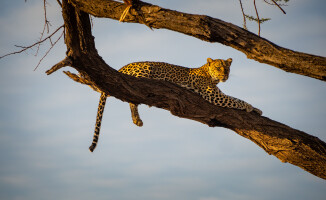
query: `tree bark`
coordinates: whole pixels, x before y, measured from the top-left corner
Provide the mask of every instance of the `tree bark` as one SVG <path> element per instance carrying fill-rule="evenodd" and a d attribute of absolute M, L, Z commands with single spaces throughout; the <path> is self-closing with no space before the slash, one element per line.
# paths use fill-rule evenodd
<path fill-rule="evenodd" d="M 309 54 L 294 51 L 279 46 L 246 30 L 227 22 L 204 15 L 197 15 L 184 13 L 162 8 L 158 6 L 139 1 L 138 0 L 124 20 L 124 22 L 142 23 L 153 28 L 162 28 L 171 30 L 195 37 L 208 42 L 218 42 L 236 49 L 246 54 L 249 59 L 253 59 L 259 62 L 274 66 L 288 72 L 294 73 L 326 81 L 326 58 Z M 96 17 L 103 17 L 118 20 L 126 7 L 123 3 L 110 0 L 94 0 L 90 1 L 86 0 L 69 0 L 77 8 Z"/>
<path fill-rule="evenodd" d="M 198 95 L 179 86 L 171 83 L 162 81 L 132 77 L 118 72 L 106 64 L 103 59 L 99 56 L 95 47 L 94 38 L 91 32 L 91 28 L 88 14 L 75 8 L 68 0 L 63 0 L 62 7 L 65 26 L 65 42 L 67 46 L 67 58 L 57 64 L 50 71 L 51 73 L 64 66 L 69 65 L 79 71 L 80 74 L 102 91 L 123 101 L 130 102 L 137 104 L 141 103 L 168 110 L 174 115 L 179 117 L 186 118 L 200 122 L 212 127 L 225 127 L 252 141 L 265 150 L 266 152 L 275 156 L 283 162 L 288 162 L 301 168 L 321 178 L 326 179 L 326 143 L 313 136 L 280 123 L 254 113 L 248 113 L 244 111 L 219 107 L 211 104 Z"/>

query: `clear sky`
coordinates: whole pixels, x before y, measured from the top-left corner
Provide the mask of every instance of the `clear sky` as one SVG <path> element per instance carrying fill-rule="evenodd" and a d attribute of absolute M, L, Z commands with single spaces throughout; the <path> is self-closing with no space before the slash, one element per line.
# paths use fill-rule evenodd
<path fill-rule="evenodd" d="M 48 48 L 48 44 L 41 45 L 40 56 L 34 57 L 36 50 L 0 59 L 0 200 L 73 199 L 134 200 L 181 200 L 237 200 L 314 199 L 319 200 L 326 199 L 326 182 L 290 164 L 283 163 L 273 156 L 269 155 L 252 142 L 224 128 L 211 128 L 197 122 L 179 118 L 172 115 L 167 111 L 142 105 L 139 112 L 145 124 L 141 129 L 132 124 L 128 104 L 109 97 L 104 115 L 99 145 L 93 154 L 88 149 L 92 139 L 99 94 L 84 86 L 70 80 L 60 70 L 49 77 L 44 72 L 65 57 L 65 47 L 62 40 L 44 60 L 37 70 L 33 71 L 39 60 Z M 244 100 L 261 109 L 265 116 L 318 137 L 326 142 L 326 83 L 314 79 L 287 73 L 273 67 L 247 59 L 245 55 L 229 47 L 216 43 L 207 43 L 191 37 L 165 30 L 151 30 L 144 25 L 121 23 L 108 19 L 93 19 L 93 30 L 98 51 L 108 64 L 117 69 L 131 62 L 140 61 L 161 61 L 189 67 L 198 67 L 205 64 L 207 57 L 225 59 L 231 57 L 233 61 L 229 81 L 218 86 L 225 93 Z M 262 36 L 281 46 L 295 50 L 322 56 L 326 56 L 326 2 L 322 0 L 292 0 L 285 9 L 288 14 L 284 15 L 275 7 L 266 7 L 258 0 L 259 10 L 261 17 L 272 17 L 271 21 L 262 25 Z M 21 1 L 0 1 L 0 55 L 16 50 L 15 45 L 28 45 L 39 39 L 43 26 L 43 14 L 42 1 L 30 0 L 25 3 Z M 238 1 L 222 0 L 185 1 L 159 0 L 147 2 L 184 12 L 208 15 L 242 26 L 242 16 Z M 62 24 L 61 12 L 55 0 L 49 0 L 47 12 L 52 31 Z M 243 1 L 247 13 L 253 13 L 251 1 Z M 257 25 L 250 22 L 249 27 L 251 31 L 257 32 Z M 69 67 L 62 70 L 75 71 Z"/>

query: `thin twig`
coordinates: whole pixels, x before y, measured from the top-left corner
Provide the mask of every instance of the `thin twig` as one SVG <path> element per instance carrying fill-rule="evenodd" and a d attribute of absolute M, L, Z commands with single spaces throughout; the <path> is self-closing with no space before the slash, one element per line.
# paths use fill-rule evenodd
<path fill-rule="evenodd" d="M 264 2 L 270 5 L 276 6 L 274 5 L 276 4 L 268 2 L 267 0 L 263 0 Z M 287 6 L 289 5 L 285 4 L 278 3 L 278 5 L 282 7 L 283 6 Z"/>
<path fill-rule="evenodd" d="M 50 22 L 47 20 L 47 14 L 46 10 L 47 12 L 46 7 L 47 2 L 48 1 L 44 0 L 44 15 L 45 19 L 44 17 L 46 27 L 47 29 L 47 35 L 49 32 L 49 24 L 51 26 Z"/>
<path fill-rule="evenodd" d="M 243 23 L 244 29 L 248 30 L 247 29 L 246 22 L 246 19 L 243 7 L 242 2 L 243 1 L 239 0 L 240 5 L 243 16 L 243 19 L 244 23 L 243 21 L 244 25 Z"/>
<path fill-rule="evenodd" d="M 50 37 L 49 40 L 52 47 L 53 44 L 52 39 Z"/>
<path fill-rule="evenodd" d="M 46 29 L 47 31 L 47 35 L 49 32 L 49 25 L 51 25 L 47 19 L 46 4 L 46 0 L 43 1 L 44 18 L 44 25 L 43 30 L 41 34 L 41 36 L 39 40 L 42 40 Z M 38 55 L 39 49 L 41 44 L 42 43 L 38 44 L 37 49 L 35 55 L 36 56 Z"/>
<path fill-rule="evenodd" d="M 260 36 L 260 20 L 258 12 L 256 5 L 256 1 L 254 0 L 254 7 L 255 9 L 258 22 L 258 36 Z"/>
<path fill-rule="evenodd" d="M 63 31 L 60 36 L 58 38 L 51 46 L 45 54 L 39 61 L 37 65 L 34 69 L 34 72 L 36 70 L 41 63 L 42 61 L 48 54 L 51 50 L 61 38 L 63 35 Z"/>
<path fill-rule="evenodd" d="M 39 41 L 29 46 L 22 46 L 14 45 L 17 47 L 22 48 L 21 50 L 9 53 L 2 56 L 0 56 L 0 60 L 1 59 L 7 56 L 20 53 L 25 51 L 39 44 L 44 42 L 45 41 L 49 39 L 62 28 L 65 26 L 63 25 L 59 27 L 54 31 L 54 32 L 47 37 L 42 40 Z"/>
<path fill-rule="evenodd" d="M 280 5 L 275 2 L 275 0 L 271 0 L 285 15 L 287 13 L 282 9 Z"/>

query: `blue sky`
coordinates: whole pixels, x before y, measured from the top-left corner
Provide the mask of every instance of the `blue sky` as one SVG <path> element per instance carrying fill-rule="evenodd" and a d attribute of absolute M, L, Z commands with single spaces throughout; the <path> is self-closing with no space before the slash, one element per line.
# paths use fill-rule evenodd
<path fill-rule="evenodd" d="M 88 147 L 91 143 L 99 94 L 86 87 L 71 81 L 60 71 L 48 77 L 44 72 L 64 57 L 65 48 L 62 39 L 35 72 L 33 70 L 48 47 L 48 43 L 41 46 L 40 56 L 34 57 L 35 51 L 28 52 L 0 59 L 0 199 L 8 200 L 33 199 L 120 199 L 124 200 L 135 199 L 147 200 L 154 199 L 224 200 L 251 199 L 326 199 L 326 182 L 290 164 L 282 163 L 276 158 L 267 154 L 255 144 L 231 131 L 223 128 L 211 128 L 197 122 L 175 117 L 167 111 L 140 105 L 140 113 L 145 125 L 141 128 L 132 125 L 128 104 L 109 97 L 104 115 L 99 145 L 93 154 L 88 151 Z M 94 34 L 98 51 L 109 65 L 117 69 L 131 62 L 140 61 L 161 61 L 189 67 L 199 67 L 205 63 L 207 57 L 216 58 L 233 58 L 230 79 L 218 86 L 225 93 L 244 100 L 261 109 L 267 117 L 326 140 L 326 88 L 324 82 L 293 74 L 286 73 L 276 68 L 247 59 L 243 53 L 217 43 L 207 43 L 191 37 L 165 30 L 151 30 L 144 25 L 121 23 L 108 19 L 94 19 Z M 261 17 L 271 17 L 272 21 L 262 25 L 262 36 L 281 46 L 295 50 L 318 55 L 326 56 L 326 26 L 325 1 L 319 0 L 306 1 L 302 0 L 292 1 L 285 9 L 288 15 L 284 15 L 276 8 L 259 5 Z M 41 1 L 30 0 L 25 3 L 21 1 L 0 1 L 0 55 L 16 50 L 14 45 L 29 45 L 38 39 L 43 27 L 43 13 Z M 185 12 L 208 15 L 242 26 L 242 17 L 238 1 L 221 0 L 187 1 L 157 0 L 148 2 L 168 8 Z M 53 30 L 62 24 L 61 13 L 55 1 L 50 0 L 47 12 Z M 249 1 L 244 1 L 248 13 L 253 11 Z M 251 31 L 256 32 L 258 27 L 250 22 L 249 27 Z M 69 67 L 63 70 L 75 71 Z"/>

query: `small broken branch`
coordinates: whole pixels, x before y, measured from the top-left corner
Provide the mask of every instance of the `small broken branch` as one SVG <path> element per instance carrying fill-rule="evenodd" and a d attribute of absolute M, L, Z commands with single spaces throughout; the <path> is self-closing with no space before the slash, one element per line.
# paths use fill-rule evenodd
<path fill-rule="evenodd" d="M 72 73 L 68 71 L 63 71 L 67 76 L 76 82 L 87 85 L 93 89 L 95 91 L 101 93 L 101 92 L 92 82 L 85 78 L 79 75 Z"/>
<path fill-rule="evenodd" d="M 49 75 L 63 67 L 70 66 L 72 66 L 72 62 L 73 63 L 71 58 L 69 57 L 65 57 L 65 59 L 64 59 L 52 67 L 50 67 L 52 68 L 48 70 L 47 69 L 46 74 Z"/>

